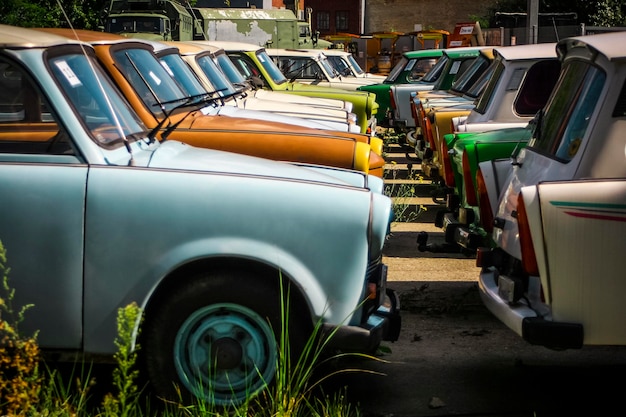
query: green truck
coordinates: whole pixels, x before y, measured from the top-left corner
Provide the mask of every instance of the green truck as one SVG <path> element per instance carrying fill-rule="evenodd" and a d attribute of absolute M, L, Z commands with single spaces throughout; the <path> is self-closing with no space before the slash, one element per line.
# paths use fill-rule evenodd
<path fill-rule="evenodd" d="M 292 11 L 287 9 L 220 8 L 192 8 L 191 11 L 197 23 L 194 28 L 194 38 L 198 40 L 219 41 L 231 41 L 251 43 L 268 48 L 305 48 L 310 49 L 319 48 L 323 49 L 329 46 L 332 42 L 318 39 L 316 35 L 312 35 L 309 22 L 298 19 Z"/>
<path fill-rule="evenodd" d="M 111 0 L 103 11 L 104 19 L 103 31 L 113 33 L 129 37 L 146 39 L 150 40 L 183 41 L 193 40 L 194 26 L 192 14 L 181 2 L 174 0 Z"/>
<path fill-rule="evenodd" d="M 177 0 L 110 0 L 104 11 L 104 31 L 131 37 L 153 40 L 180 41 L 202 40 L 217 41 L 232 41 L 253 43 L 263 47 L 284 48 L 327 48 L 332 42 L 318 39 L 317 35 L 312 35 L 309 21 L 298 19 L 292 10 L 284 9 L 222 8 L 205 8 L 191 7 L 188 2 Z"/>

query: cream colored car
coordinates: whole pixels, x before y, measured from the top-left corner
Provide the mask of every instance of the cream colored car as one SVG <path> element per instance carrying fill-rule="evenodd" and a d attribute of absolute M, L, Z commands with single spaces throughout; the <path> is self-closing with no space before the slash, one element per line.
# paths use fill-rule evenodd
<path fill-rule="evenodd" d="M 359 86 L 381 83 L 384 79 L 375 78 L 347 76 L 338 72 L 326 55 L 327 50 L 287 49 L 267 48 L 266 51 L 287 78 L 291 80 L 307 84 L 336 88 L 347 90 L 356 90 Z"/>

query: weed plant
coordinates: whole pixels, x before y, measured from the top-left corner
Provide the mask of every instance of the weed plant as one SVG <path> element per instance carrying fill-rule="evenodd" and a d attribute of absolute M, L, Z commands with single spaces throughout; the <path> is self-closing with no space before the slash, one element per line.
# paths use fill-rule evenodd
<path fill-rule="evenodd" d="M 142 310 L 134 303 L 118 310 L 115 366 L 112 376 L 112 387 L 114 392 L 105 394 L 99 406 L 89 407 L 91 393 L 96 383 L 91 367 L 78 358 L 69 379 L 75 385 L 67 384 L 57 371 L 46 367 L 44 372 L 40 372 L 41 356 L 35 335 L 27 337 L 21 335 L 17 328 L 32 305 L 24 306 L 14 313 L 12 302 L 16 291 L 9 286 L 6 252 L 0 241 L 0 272 L 2 276 L 2 291 L 0 295 L 0 416 L 15 416 L 19 415 L 72 417 L 76 416 L 113 417 L 171 416 L 252 417 L 360 417 L 360 410 L 347 401 L 345 387 L 332 395 L 325 395 L 320 384 L 338 373 L 351 372 L 375 372 L 363 369 L 340 369 L 317 376 L 315 371 L 328 362 L 351 356 L 380 360 L 373 356 L 355 353 L 347 353 L 327 356 L 323 353 L 334 333 L 324 334 L 319 321 L 301 351 L 292 351 L 288 336 L 288 319 L 290 315 L 289 288 L 285 295 L 281 285 L 281 312 L 282 316 L 277 371 L 274 381 L 257 396 L 251 397 L 234 407 L 217 406 L 204 401 L 191 405 L 180 402 L 164 402 L 157 413 L 150 409 L 150 403 L 140 405 L 142 387 L 138 386 L 139 374 L 135 367 L 140 346 L 134 344 L 140 325 Z"/>
<path fill-rule="evenodd" d="M 399 170 L 395 161 L 390 161 L 391 168 L 386 169 L 384 175 L 385 183 L 384 194 L 391 198 L 393 202 L 394 222 L 415 222 L 427 208 L 421 204 L 417 205 L 411 200 L 417 196 L 415 185 L 424 181 L 423 176 L 412 169 L 412 165 L 407 168 L 407 173 L 406 178 L 399 178 Z M 379 136 L 383 139 L 384 145 L 384 149 L 389 149 L 389 145 L 402 143 L 404 140 L 401 136 L 390 129 L 380 131 Z"/>

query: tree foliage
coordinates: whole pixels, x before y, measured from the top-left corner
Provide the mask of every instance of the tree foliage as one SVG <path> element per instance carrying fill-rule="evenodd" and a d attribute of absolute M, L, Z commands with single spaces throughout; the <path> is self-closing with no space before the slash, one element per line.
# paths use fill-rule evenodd
<path fill-rule="evenodd" d="M 539 13 L 560 13 L 575 12 L 578 18 L 578 22 L 593 26 L 626 26 L 626 0 L 596 0 L 592 1 L 584 0 L 539 0 Z M 496 0 L 492 7 L 488 7 L 488 14 L 487 19 L 492 27 L 498 26 L 495 21 L 496 12 L 519 13 L 523 13 L 527 12 L 528 4 L 528 0 Z"/>
<path fill-rule="evenodd" d="M 96 29 L 99 24 L 101 10 L 108 1 L 106 0 L 3 0 L 0 3 L 0 23 L 25 27 L 72 27 L 84 29 Z"/>

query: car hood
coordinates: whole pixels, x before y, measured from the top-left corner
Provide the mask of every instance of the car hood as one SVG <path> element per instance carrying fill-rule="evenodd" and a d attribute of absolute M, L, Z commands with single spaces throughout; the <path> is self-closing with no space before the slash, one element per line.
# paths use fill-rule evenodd
<path fill-rule="evenodd" d="M 357 186 L 364 188 L 367 183 L 366 176 L 356 172 L 320 167 L 309 169 L 305 166 L 282 162 L 222 151 L 195 147 L 178 141 L 169 140 L 161 143 L 153 152 L 147 166 L 151 168 L 181 170 L 205 171 L 209 173 L 214 173 L 261 177 L 270 177 L 275 179 L 309 181 L 322 183 L 330 185 Z M 334 176 L 333 172 L 339 173 Z"/>

